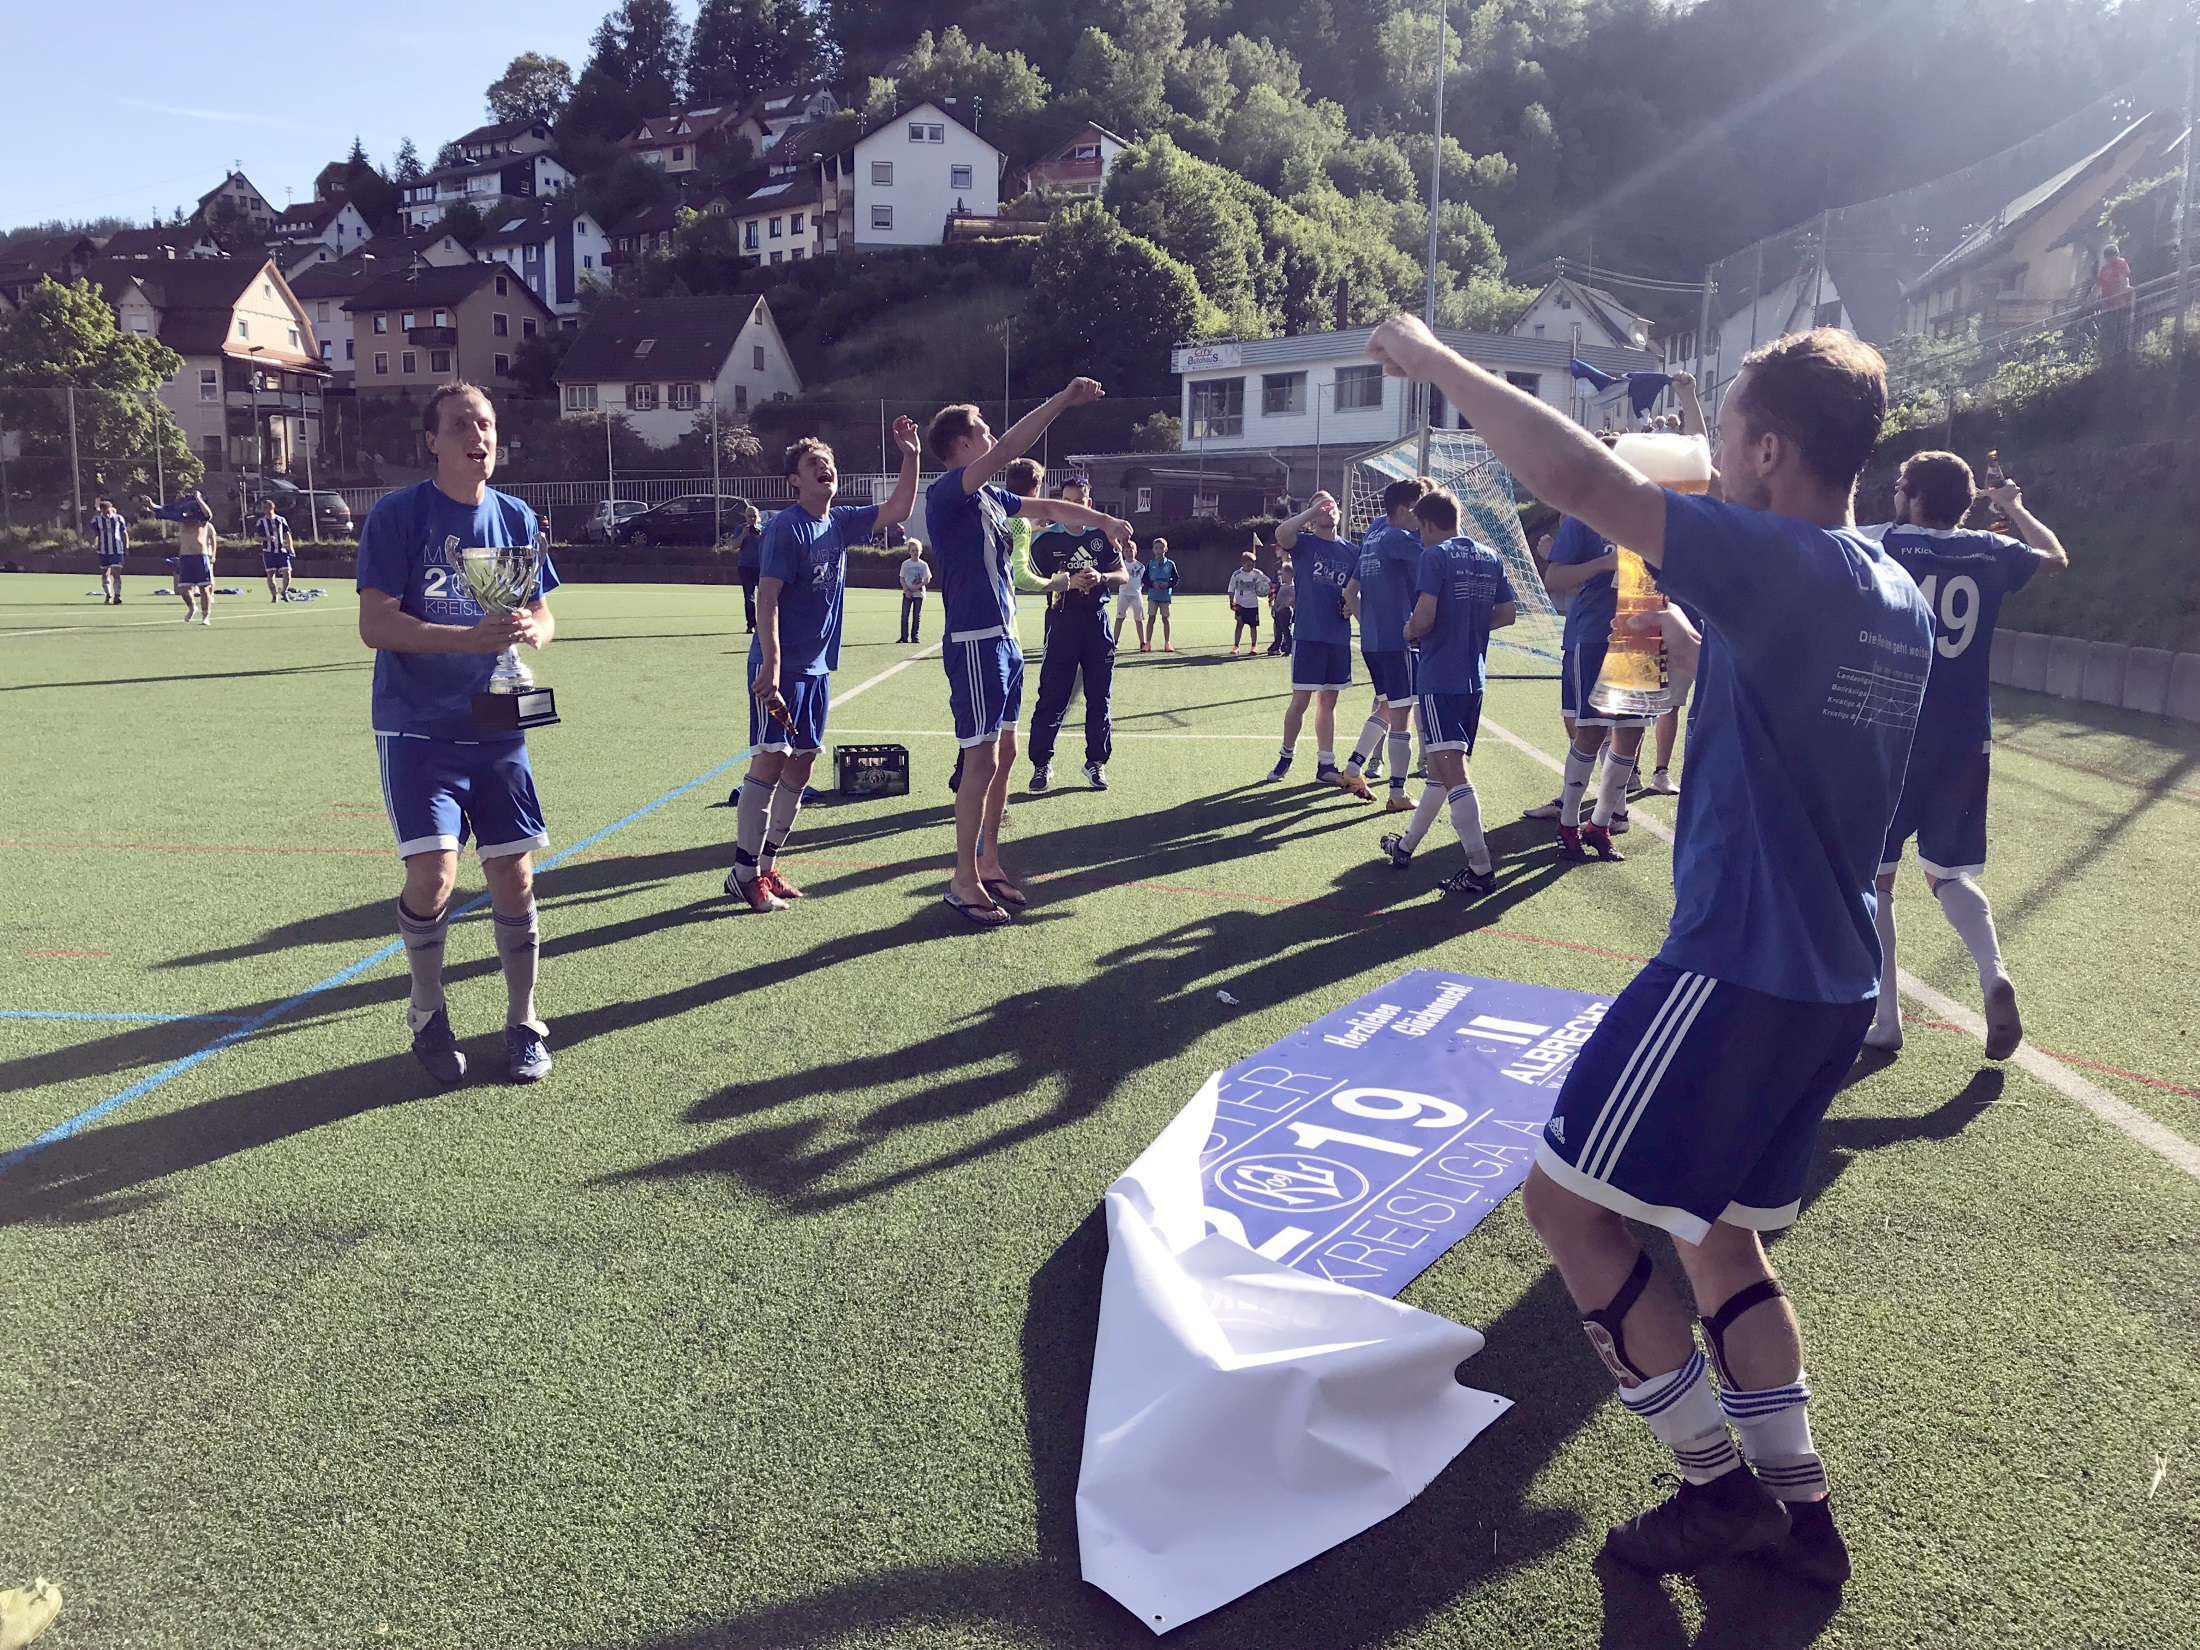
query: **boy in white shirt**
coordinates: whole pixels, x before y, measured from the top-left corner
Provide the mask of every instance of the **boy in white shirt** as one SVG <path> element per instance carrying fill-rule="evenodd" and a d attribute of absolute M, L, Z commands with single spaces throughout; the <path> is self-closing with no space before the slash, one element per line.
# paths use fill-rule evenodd
<path fill-rule="evenodd" d="M 925 546 L 912 536 L 906 543 L 907 557 L 899 568 L 899 584 L 902 592 L 901 635 L 899 639 L 902 644 L 918 643 L 923 601 L 931 576 L 929 566 L 923 558 Z"/>
<path fill-rule="evenodd" d="M 1237 656 L 1241 637 L 1250 630 L 1251 640 L 1247 647 L 1247 657 L 1257 652 L 1261 602 L 1269 592 L 1270 580 L 1258 570 L 1256 551 L 1249 549 L 1241 553 L 1241 566 L 1230 575 L 1227 586 L 1235 623 L 1230 653 Z"/>

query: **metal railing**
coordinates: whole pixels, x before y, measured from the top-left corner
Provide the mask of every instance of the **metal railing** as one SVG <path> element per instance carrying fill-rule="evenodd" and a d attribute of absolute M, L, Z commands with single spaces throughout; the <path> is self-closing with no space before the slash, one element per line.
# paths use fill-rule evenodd
<path fill-rule="evenodd" d="M 2180 278 L 2173 272 L 2133 288 L 2130 304 L 2119 307 L 2091 297 L 2067 306 L 2043 321 L 1993 334 L 1968 344 L 1952 344 L 1922 362 L 1897 368 L 1889 374 L 1888 393 L 1893 405 L 1917 399 L 1929 392 L 1948 393 L 1975 389 L 1992 381 L 2004 365 L 2023 362 L 2045 365 L 2071 364 L 2087 358 L 2111 359 L 2133 352 L 2153 330 L 2177 316 Z M 2200 280 L 2190 289 L 2200 293 Z"/>

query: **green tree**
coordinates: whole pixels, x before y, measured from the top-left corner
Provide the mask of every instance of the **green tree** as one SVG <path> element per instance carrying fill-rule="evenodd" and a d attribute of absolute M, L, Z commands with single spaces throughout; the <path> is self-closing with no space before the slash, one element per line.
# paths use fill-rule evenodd
<path fill-rule="evenodd" d="M 344 195 L 359 211 L 375 234 L 383 234 L 396 223 L 397 193 L 390 181 L 374 168 L 368 159 L 362 142 L 357 137 L 344 165 L 342 189 Z"/>
<path fill-rule="evenodd" d="M 1049 84 L 1018 51 L 999 52 L 971 41 L 958 26 L 951 26 L 935 39 L 929 31 L 919 36 L 897 88 L 905 106 L 929 99 L 956 110 L 966 118 L 980 99 L 986 119 L 1035 114 L 1052 95 Z"/>
<path fill-rule="evenodd" d="M 1122 152 L 1110 172 L 1106 200 L 1128 232 L 1151 241 L 1190 267 L 1203 294 L 1229 316 L 1232 327 L 1256 334 L 1268 329 L 1255 276 L 1262 257 L 1260 224 L 1226 172 L 1185 153 L 1166 135 L 1157 135 Z"/>
<path fill-rule="evenodd" d="M 1091 374 L 1124 394 L 1166 393 L 1170 383 L 1165 345 L 1212 329 L 1218 319 L 1202 301 L 1199 284 L 1189 268 L 1149 241 L 1131 234 L 1096 200 L 1072 202 L 1049 226 L 1041 239 L 1033 269 L 1029 315 L 1049 350 L 1075 370 Z"/>
<path fill-rule="evenodd" d="M 462 245 L 470 249 L 483 233 L 483 223 L 479 209 L 469 202 L 461 202 L 446 210 L 435 227 L 438 232 L 452 236 Z"/>
<path fill-rule="evenodd" d="M 255 227 L 243 207 L 226 195 L 217 200 L 206 216 L 206 229 L 227 255 L 235 257 L 265 256 L 265 232 Z"/>
<path fill-rule="evenodd" d="M 664 112 L 675 105 L 688 52 L 688 33 L 671 0 L 623 0 L 603 19 L 591 40 L 591 56 L 587 67 L 626 87 L 646 113 Z"/>
<path fill-rule="evenodd" d="M 674 188 L 661 170 L 646 163 L 637 155 L 625 154 L 605 168 L 583 177 L 576 191 L 576 201 L 608 232 L 637 211 L 670 198 Z"/>
<path fill-rule="evenodd" d="M 491 120 L 500 123 L 527 120 L 556 121 L 573 94 L 573 76 L 570 68 L 561 58 L 525 51 L 514 57 L 500 76 L 487 89 L 486 98 Z"/>
<path fill-rule="evenodd" d="M 66 285 L 47 279 L 31 290 L 0 337 L 0 425 L 20 435 L 25 459 L 15 478 L 53 507 L 72 500 L 70 417 L 73 400 L 77 481 L 87 502 L 97 493 L 130 496 L 195 485 L 203 472 L 174 417 L 156 398 L 161 383 L 183 370 L 183 358 L 157 340 L 118 330 L 113 313 L 98 289 L 81 278 Z"/>
<path fill-rule="evenodd" d="M 558 150 L 567 167 L 584 178 L 610 164 L 620 153 L 616 143 L 634 131 L 648 112 L 626 85 L 592 64 L 583 72 L 568 103 L 555 128 Z"/>
<path fill-rule="evenodd" d="M 391 174 L 391 181 L 400 187 L 416 182 L 424 175 L 424 169 L 412 139 L 408 136 L 402 142 L 394 158 Z"/>
<path fill-rule="evenodd" d="M 688 98 L 694 103 L 746 105 L 771 86 L 803 83 L 824 76 L 831 56 L 816 13 L 798 0 L 703 0 L 689 43 L 685 71 Z"/>

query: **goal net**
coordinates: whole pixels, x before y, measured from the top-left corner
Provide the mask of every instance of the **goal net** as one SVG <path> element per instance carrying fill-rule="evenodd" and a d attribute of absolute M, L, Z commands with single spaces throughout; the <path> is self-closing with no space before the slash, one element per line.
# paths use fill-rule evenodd
<path fill-rule="evenodd" d="M 1544 585 L 1521 528 L 1510 475 L 1479 436 L 1460 430 L 1431 430 L 1427 471 L 1419 469 L 1419 434 L 1357 457 L 1349 467 L 1343 531 L 1360 539 L 1382 518 L 1381 493 L 1393 482 L 1424 473 L 1460 498 L 1466 532 L 1501 554 L 1517 598 L 1517 623 L 1491 636 L 1491 675 L 1521 677 L 1555 677 L 1560 667 L 1562 620 Z"/>

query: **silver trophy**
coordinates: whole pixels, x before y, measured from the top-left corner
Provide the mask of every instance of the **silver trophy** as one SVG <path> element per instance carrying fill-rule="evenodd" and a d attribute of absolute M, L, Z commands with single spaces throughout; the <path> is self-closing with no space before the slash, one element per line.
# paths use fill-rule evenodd
<path fill-rule="evenodd" d="M 446 561 L 452 561 L 476 601 L 485 611 L 514 612 L 533 604 L 539 593 L 543 551 L 539 539 L 524 545 L 460 547 L 454 537 L 445 542 Z M 532 673 L 514 645 L 501 652 L 492 670 L 487 693 L 475 695 L 475 721 L 482 726 L 504 729 L 549 725 L 558 721 L 551 690 L 535 688 Z"/>

